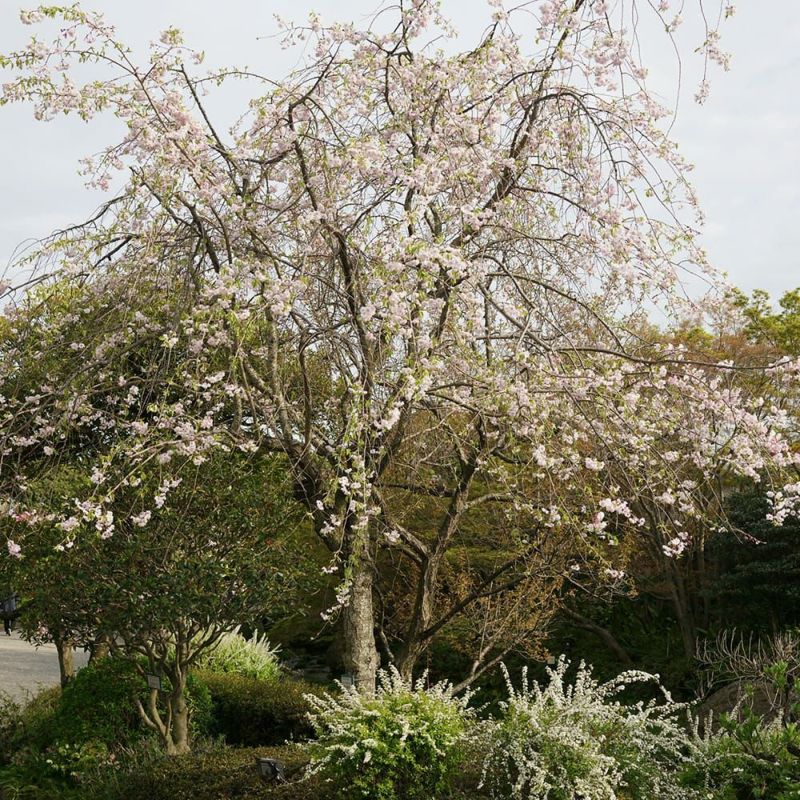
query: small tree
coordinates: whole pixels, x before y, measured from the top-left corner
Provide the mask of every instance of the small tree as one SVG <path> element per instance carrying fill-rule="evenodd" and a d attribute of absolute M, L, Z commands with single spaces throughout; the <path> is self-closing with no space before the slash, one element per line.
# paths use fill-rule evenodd
<path fill-rule="evenodd" d="M 171 483 L 179 482 L 155 519 L 140 509 L 165 490 L 157 474 L 140 476 L 140 480 L 117 494 L 114 509 L 123 520 L 110 538 L 83 535 L 66 546 L 61 544 L 62 532 L 43 522 L 27 524 L 25 555 L 13 562 L 10 578 L 31 599 L 22 617 L 27 635 L 34 640 L 51 640 L 57 631 L 67 632 L 70 641 L 83 645 L 103 639 L 114 654 L 133 658 L 142 676 L 154 674 L 163 678 L 163 692 L 152 687 L 146 702 L 135 699 L 143 722 L 158 735 L 168 753 L 181 753 L 189 749 L 189 711 L 186 699 L 186 682 L 191 665 L 216 645 L 222 635 L 243 623 L 256 626 L 264 614 L 279 616 L 302 602 L 297 590 L 306 564 L 301 552 L 291 546 L 303 516 L 285 492 L 285 473 L 274 459 L 251 459 L 241 455 L 216 458 L 198 468 L 190 465 L 170 477 Z M 63 474 L 57 498 L 64 489 Z"/>

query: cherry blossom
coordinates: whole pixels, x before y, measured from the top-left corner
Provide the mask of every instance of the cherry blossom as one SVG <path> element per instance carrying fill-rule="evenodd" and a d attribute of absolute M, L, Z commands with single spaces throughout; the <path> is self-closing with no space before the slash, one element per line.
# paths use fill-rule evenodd
<path fill-rule="evenodd" d="M 718 307 L 724 285 L 697 241 L 702 218 L 685 163 L 669 137 L 670 113 L 648 93 L 635 31 L 627 29 L 623 4 L 559 0 L 530 3 L 515 11 L 492 1 L 486 35 L 471 50 L 441 49 L 452 28 L 434 3 L 422 0 L 398 12 L 397 27 L 364 30 L 311 17 L 308 26 L 284 25 L 285 43 L 306 42 L 307 63 L 280 82 L 242 69 L 198 71 L 202 59 L 173 28 L 160 35 L 141 64 L 102 16 L 74 6 L 43 6 L 22 16 L 26 24 L 57 22 L 61 34 L 0 58 L 9 73 L 0 101 L 29 103 L 40 120 L 73 113 L 88 121 L 110 112 L 124 125 L 121 138 L 82 164 L 88 185 L 105 189 L 125 174 L 124 188 L 90 222 L 49 240 L 19 263 L 38 277 L 27 291 L 12 290 L 8 337 L 0 346 L 0 490 L 5 501 L 34 506 L 29 479 L 80 441 L 96 450 L 85 495 L 67 499 L 52 521 L 65 535 L 112 536 L 120 525 L 143 526 L 167 504 L 181 467 L 220 450 L 278 451 L 287 457 L 316 533 L 330 550 L 342 580 L 334 609 L 344 612 L 350 668 L 366 686 L 375 668 L 373 585 L 378 549 L 390 549 L 415 574 L 417 602 L 391 656 L 405 672 L 460 608 L 445 605 L 439 589 L 442 566 L 465 521 L 487 507 L 514 546 L 508 569 L 523 587 L 539 534 L 577 536 L 588 555 L 651 526 L 675 558 L 689 546 L 685 531 L 711 515 L 721 482 L 759 481 L 772 492 L 772 518 L 778 522 L 800 508 L 800 493 L 790 476 L 800 462 L 787 409 L 762 403 L 738 364 L 695 362 L 680 346 L 658 341 L 647 318 L 654 308 L 671 324 Z M 204 96 L 234 80 L 248 80 L 253 99 L 231 130 L 215 125 Z M 130 520 L 115 520 L 111 508 L 118 487 L 134 486 L 152 469 L 158 474 L 158 489 Z M 704 65 L 700 94 L 705 97 L 708 65 L 729 66 L 717 28 L 707 27 L 698 48 Z M 797 389 L 800 366 L 783 362 L 758 365 L 764 379 L 789 395 Z M 428 531 L 414 530 L 407 512 L 433 497 L 442 500 Z M 670 32 L 681 22 L 674 3 L 645 4 Z M 684 278 L 700 275 L 712 289 L 707 297 L 686 297 Z M 79 64 L 90 63 L 105 79 L 83 82 Z"/>

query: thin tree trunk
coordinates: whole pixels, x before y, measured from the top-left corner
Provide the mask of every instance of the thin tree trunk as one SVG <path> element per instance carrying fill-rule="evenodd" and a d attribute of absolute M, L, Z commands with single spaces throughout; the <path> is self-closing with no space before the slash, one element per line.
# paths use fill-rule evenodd
<path fill-rule="evenodd" d="M 396 667 L 401 676 L 409 682 L 413 677 L 413 672 L 421 652 L 415 648 L 412 650 L 408 649 L 404 650 L 396 663 Z"/>
<path fill-rule="evenodd" d="M 106 636 L 99 636 L 92 644 L 90 649 L 89 664 L 91 664 L 107 657 L 110 652 L 110 644 Z"/>
<path fill-rule="evenodd" d="M 425 558 L 420 566 L 415 603 L 410 623 L 398 658 L 397 667 L 403 677 L 408 680 L 412 678 L 415 664 L 430 643 L 431 637 L 426 634 L 433 622 L 434 604 L 438 582 L 439 571 L 450 543 L 467 508 L 470 490 L 477 469 L 478 453 L 474 453 L 471 458 L 462 461 L 458 484 L 454 490 L 445 515 L 440 524 L 435 545 L 432 552 Z"/>
<path fill-rule="evenodd" d="M 59 637 L 55 639 L 57 651 L 60 675 L 60 683 L 63 689 L 74 677 L 75 673 L 73 647 L 71 641 L 62 639 Z"/>
<path fill-rule="evenodd" d="M 670 591 L 681 635 L 684 652 L 688 661 L 693 662 L 696 657 L 697 643 L 697 633 L 691 612 L 687 606 L 685 591 L 682 580 L 675 570 L 671 570 Z"/>

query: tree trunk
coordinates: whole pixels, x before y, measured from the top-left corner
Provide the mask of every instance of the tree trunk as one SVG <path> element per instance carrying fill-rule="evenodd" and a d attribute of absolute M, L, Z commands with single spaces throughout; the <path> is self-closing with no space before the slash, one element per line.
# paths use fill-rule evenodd
<path fill-rule="evenodd" d="M 189 736 L 189 711 L 185 696 L 185 681 L 181 681 L 170 695 L 169 701 L 172 714 L 172 723 L 171 730 L 167 733 L 166 750 L 169 755 L 180 755 L 190 751 Z"/>
<path fill-rule="evenodd" d="M 73 647 L 71 641 L 62 639 L 60 637 L 55 639 L 55 643 L 57 650 L 60 675 L 60 683 L 63 689 L 74 677 L 75 673 Z"/>
<path fill-rule="evenodd" d="M 405 647 L 401 652 L 396 662 L 396 668 L 405 681 L 412 681 L 413 675 L 416 664 L 422 652 L 422 648 L 412 647 L 414 648 Z"/>
<path fill-rule="evenodd" d="M 376 674 L 379 661 L 374 632 L 373 583 L 372 565 L 363 553 L 352 566 L 353 572 L 348 603 L 343 612 L 343 620 L 345 647 L 344 659 L 346 672 L 353 676 L 356 686 L 361 693 L 371 695 L 375 692 Z"/>
<path fill-rule="evenodd" d="M 697 642 L 697 632 L 691 612 L 688 608 L 684 585 L 673 569 L 670 589 L 674 610 L 679 626 L 685 656 L 690 663 L 696 658 Z"/>
<path fill-rule="evenodd" d="M 156 733 L 166 753 L 171 756 L 184 754 L 190 751 L 189 709 L 186 700 L 186 671 L 165 668 L 172 687 L 164 698 L 167 706 L 166 714 L 159 707 L 160 690 L 154 688 L 150 691 L 146 706 L 139 697 L 133 698 L 140 716 L 145 725 Z"/>
<path fill-rule="evenodd" d="M 110 645 L 106 636 L 100 636 L 92 644 L 90 649 L 89 664 L 90 664 L 108 657 L 110 650 Z"/>

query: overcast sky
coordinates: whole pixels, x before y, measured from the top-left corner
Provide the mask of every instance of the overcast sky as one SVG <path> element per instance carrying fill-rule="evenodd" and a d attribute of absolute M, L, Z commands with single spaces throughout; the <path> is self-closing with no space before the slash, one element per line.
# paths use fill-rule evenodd
<path fill-rule="evenodd" d="M 800 285 L 800 2 L 796 0 L 740 0 L 735 17 L 723 27 L 723 43 L 734 55 L 730 73 L 714 73 L 710 100 L 701 108 L 692 103 L 699 63 L 690 53 L 698 32 L 688 26 L 683 35 L 689 54 L 684 64 L 683 97 L 673 134 L 685 155 L 696 165 L 694 179 L 708 220 L 704 241 L 714 264 L 729 273 L 732 281 L 745 289 L 764 288 L 776 295 Z M 0 107 L 0 275 L 19 245 L 86 217 L 103 199 L 86 191 L 77 172 L 78 158 L 99 149 L 116 131 L 111 121 L 88 125 L 68 118 L 47 124 L 35 122 L 28 107 Z M 84 7 L 103 11 L 130 45 L 142 46 L 170 24 L 184 29 L 188 44 L 206 51 L 208 64 L 246 64 L 277 79 L 295 64 L 298 53 L 282 51 L 274 38 L 274 13 L 300 21 L 313 9 L 327 19 L 362 21 L 379 5 L 378 0 L 215 0 L 139 0 L 135 4 L 118 0 L 83 0 Z M 445 7 L 467 43 L 475 40 L 489 19 L 484 0 L 446 0 Z M 0 53 L 22 46 L 32 31 L 18 23 L 19 0 L 0 0 Z M 665 49 L 648 60 L 653 85 L 665 93 L 675 83 L 677 66 Z M 695 0 L 685 0 L 687 21 Z"/>

